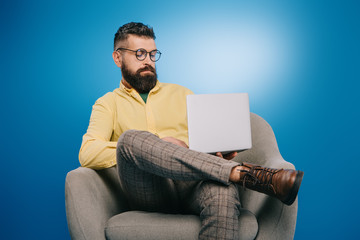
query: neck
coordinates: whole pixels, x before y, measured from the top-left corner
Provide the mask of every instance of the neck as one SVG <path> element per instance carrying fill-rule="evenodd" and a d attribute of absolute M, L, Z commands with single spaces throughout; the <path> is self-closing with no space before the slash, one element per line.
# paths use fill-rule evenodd
<path fill-rule="evenodd" d="M 121 81 L 125 87 L 131 89 L 132 87 L 123 77 Z"/>

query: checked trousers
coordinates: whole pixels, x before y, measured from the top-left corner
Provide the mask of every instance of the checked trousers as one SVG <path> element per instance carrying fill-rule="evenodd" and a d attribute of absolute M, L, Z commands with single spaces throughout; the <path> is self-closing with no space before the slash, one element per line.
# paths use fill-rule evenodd
<path fill-rule="evenodd" d="M 198 239 L 239 239 L 238 222 L 240 211 L 240 205 L 239 194 L 237 186 L 229 181 L 229 176 L 232 168 L 240 164 L 230 160 L 226 160 L 212 155 L 194 151 L 162 140 L 152 133 L 134 130 L 128 130 L 120 136 L 117 146 L 117 156 L 118 172 L 121 183 L 129 199 L 128 200 L 133 210 L 155 211 L 172 213 L 181 212 L 199 214 L 201 222 L 201 228 Z"/>

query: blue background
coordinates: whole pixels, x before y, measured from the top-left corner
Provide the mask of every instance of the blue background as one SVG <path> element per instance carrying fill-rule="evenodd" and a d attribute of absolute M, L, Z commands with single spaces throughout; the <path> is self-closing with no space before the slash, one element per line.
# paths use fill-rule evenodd
<path fill-rule="evenodd" d="M 359 80 L 360 52 L 359 3 L 355 1 L 135 1 L 93 2 L 89 1 L 14 1 L 0 2 L 1 42 L 0 46 L 1 112 L 1 162 L 0 185 L 1 239 L 69 239 L 65 213 L 64 192 L 64 181 L 67 172 L 79 166 L 78 153 L 83 135 L 86 131 L 92 107 L 96 99 L 118 87 L 121 76 L 111 57 L 113 36 L 120 25 L 130 21 L 141 21 L 154 27 L 157 37 L 157 47 L 164 53 L 157 65 L 160 81 L 178 83 L 191 89 L 196 93 L 215 93 L 248 92 L 250 96 L 251 110 L 266 119 L 273 128 L 283 157 L 305 172 L 303 183 L 299 194 L 299 211 L 295 239 L 351 239 L 356 236 L 360 211 L 358 207 L 359 186 L 358 182 L 359 156 Z"/>

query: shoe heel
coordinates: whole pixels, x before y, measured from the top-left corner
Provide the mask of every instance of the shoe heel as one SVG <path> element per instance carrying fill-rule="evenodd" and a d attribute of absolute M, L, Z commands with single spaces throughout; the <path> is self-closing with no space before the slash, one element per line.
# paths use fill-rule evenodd
<path fill-rule="evenodd" d="M 286 201 L 282 202 L 287 205 L 291 205 L 295 200 L 297 196 L 303 177 L 304 173 L 303 171 L 297 171 L 297 173 L 295 181 L 293 186 L 290 192 L 289 197 Z"/>

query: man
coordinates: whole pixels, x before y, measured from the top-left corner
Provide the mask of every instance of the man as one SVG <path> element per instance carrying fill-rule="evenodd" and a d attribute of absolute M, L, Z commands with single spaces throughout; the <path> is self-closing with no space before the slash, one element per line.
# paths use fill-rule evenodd
<path fill-rule="evenodd" d="M 120 87 L 98 99 L 93 108 L 87 133 L 84 135 L 79 157 L 82 166 L 97 169 L 107 168 L 117 165 L 120 180 L 133 209 L 150 211 L 173 212 L 190 212 L 199 214 L 202 224 L 198 239 L 238 239 L 238 222 L 240 206 L 238 184 L 275 197 L 289 205 L 295 200 L 303 175 L 302 171 L 263 168 L 246 163 L 241 164 L 230 160 L 237 155 L 233 153 L 223 156 L 219 152 L 215 156 L 188 150 L 188 142 L 186 112 L 186 96 L 193 93 L 189 90 L 176 84 L 160 83 L 157 79 L 155 63 L 162 54 L 156 47 L 153 29 L 141 23 L 128 23 L 119 28 L 115 36 L 113 58 L 116 65 L 121 68 L 122 76 Z M 177 189 L 177 193 L 171 193 L 168 181 L 173 181 Z"/>

